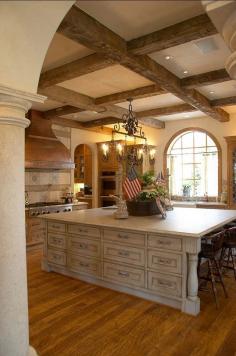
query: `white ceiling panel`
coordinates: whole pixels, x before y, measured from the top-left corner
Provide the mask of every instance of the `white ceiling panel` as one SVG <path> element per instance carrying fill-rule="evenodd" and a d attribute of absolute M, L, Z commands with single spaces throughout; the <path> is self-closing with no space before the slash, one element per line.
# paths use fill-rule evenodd
<path fill-rule="evenodd" d="M 128 69 L 125 68 L 120 65 L 114 65 L 82 76 L 64 82 L 59 85 L 61 86 L 95 98 L 123 91 L 129 90 L 148 85 L 153 84 L 152 82 L 137 74 Z"/>
<path fill-rule="evenodd" d="M 108 112 L 101 114 L 91 111 L 83 111 L 85 112 L 80 112 L 72 114 L 62 116 L 62 117 L 75 120 L 81 122 L 85 122 L 111 116 Z"/>
<path fill-rule="evenodd" d="M 228 81 L 216 84 L 205 86 L 197 89 L 200 92 L 207 97 L 212 100 L 227 97 L 236 96 L 236 80 L 230 80 L 232 81 Z"/>
<path fill-rule="evenodd" d="M 81 58 L 93 53 L 91 50 L 69 39 L 58 33 L 57 32 L 54 36 L 52 41 L 48 49 L 43 65 L 43 72 L 70 62 L 77 59 Z"/>
<path fill-rule="evenodd" d="M 200 1 L 196 0 L 197 1 L 77 1 L 77 6 L 82 10 L 83 10 L 126 40 L 132 39 L 152 32 L 180 22 L 192 17 L 199 15 L 204 12 Z"/>
<path fill-rule="evenodd" d="M 229 105 L 231 106 L 226 106 L 221 108 L 223 109 L 230 114 L 232 114 L 236 113 L 236 105 Z"/>
<path fill-rule="evenodd" d="M 207 116 L 200 111 L 194 111 L 196 112 L 186 113 L 181 113 L 170 115 L 165 115 L 156 117 L 156 119 L 157 119 L 161 121 L 167 122 L 168 121 L 186 120 L 196 118 L 206 117 Z"/>
<path fill-rule="evenodd" d="M 165 67 L 170 71 L 176 75 L 181 78 L 198 74 L 219 69 L 224 68 L 226 60 L 230 54 L 230 52 L 220 35 L 213 35 L 200 40 L 188 42 L 184 44 L 166 49 L 161 51 L 150 54 L 149 56 L 157 62 Z M 184 71 L 188 71 L 185 75 Z"/>
<path fill-rule="evenodd" d="M 183 101 L 172 94 L 168 93 L 166 94 L 158 95 L 146 98 L 136 99 L 132 101 L 133 110 L 138 112 L 139 111 L 147 110 L 160 107 L 171 106 L 181 104 L 183 103 Z M 124 108 L 128 109 L 128 107 L 129 103 L 127 101 L 122 103 L 116 104 L 117 105 Z"/>

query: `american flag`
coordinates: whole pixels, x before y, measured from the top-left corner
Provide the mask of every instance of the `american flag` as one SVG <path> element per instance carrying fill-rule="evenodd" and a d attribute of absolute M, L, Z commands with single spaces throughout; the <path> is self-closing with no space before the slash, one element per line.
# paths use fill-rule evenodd
<path fill-rule="evenodd" d="M 138 179 L 138 177 L 134 167 L 131 167 L 131 168 L 128 174 L 123 183 L 123 188 L 129 200 L 135 197 L 141 190 L 141 185 Z"/>

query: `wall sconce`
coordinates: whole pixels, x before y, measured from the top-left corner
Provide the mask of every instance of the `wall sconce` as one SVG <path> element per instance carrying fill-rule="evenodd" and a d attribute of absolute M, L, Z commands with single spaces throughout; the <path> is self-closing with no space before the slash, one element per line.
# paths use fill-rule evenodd
<path fill-rule="evenodd" d="M 104 143 L 103 143 L 101 148 L 102 150 L 102 158 L 104 161 L 108 161 L 109 157 L 109 145 Z"/>
<path fill-rule="evenodd" d="M 141 148 L 137 150 L 137 159 L 139 163 L 142 163 L 143 161 L 144 150 Z"/>
<path fill-rule="evenodd" d="M 155 162 L 155 158 L 156 150 L 154 149 L 150 149 L 149 154 L 149 161 L 151 165 L 152 163 L 152 166 Z"/>
<path fill-rule="evenodd" d="M 120 162 L 125 158 L 124 155 L 124 149 L 121 143 L 118 143 L 116 146 L 116 157 L 118 162 Z"/>

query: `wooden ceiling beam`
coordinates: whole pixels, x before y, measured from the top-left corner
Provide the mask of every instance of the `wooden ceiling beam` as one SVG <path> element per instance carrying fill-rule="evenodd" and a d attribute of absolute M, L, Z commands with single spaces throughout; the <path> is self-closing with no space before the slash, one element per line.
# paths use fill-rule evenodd
<path fill-rule="evenodd" d="M 83 122 L 83 126 L 88 128 L 89 127 L 94 127 L 108 125 L 117 123 L 122 121 L 122 119 L 119 119 L 115 117 L 106 117 L 106 118 L 91 120 L 84 123 Z"/>
<path fill-rule="evenodd" d="M 207 115 L 217 120 L 222 122 L 229 121 L 229 115 L 223 110 L 219 108 L 212 107 L 209 100 L 204 96 L 195 90 L 183 88 L 180 83 L 180 79 L 161 65 L 157 63 L 148 56 L 144 55 L 145 56 L 130 56 L 123 60 L 122 64 L 126 67 L 147 78 L 155 82 L 168 91 L 181 99 L 186 103 L 193 106 Z"/>
<path fill-rule="evenodd" d="M 219 121 L 229 121 L 229 115 L 222 109 L 212 107 L 208 99 L 195 90 L 191 90 L 181 87 L 180 79 L 146 55 L 139 56 L 130 54 L 127 53 L 127 46 L 125 41 L 119 36 L 91 17 L 74 5 L 66 15 L 60 26 L 58 31 L 65 36 L 86 46 L 93 49 L 98 52 L 105 54 L 110 58 L 114 60 L 118 60 L 122 65 L 131 70 L 150 80 L 161 87 L 180 98 L 189 104 L 213 118 Z"/>
<path fill-rule="evenodd" d="M 108 58 L 104 55 L 97 53 L 85 57 L 52 69 L 42 73 L 40 77 L 39 84 L 39 88 L 44 88 L 52 86 L 65 81 L 70 80 L 83 75 L 102 69 L 115 64 L 117 62 L 110 58 Z"/>
<path fill-rule="evenodd" d="M 105 96 L 101 97 L 95 99 L 95 103 L 98 105 L 109 103 L 110 104 L 114 104 L 122 102 L 130 98 L 136 99 L 141 98 L 151 97 L 152 96 L 164 94 L 167 92 L 159 86 L 154 84 L 126 91 L 120 92 Z"/>
<path fill-rule="evenodd" d="M 231 96 L 233 97 L 229 97 L 217 99 L 211 101 L 211 105 L 214 107 L 228 106 L 235 105 L 236 105 L 236 96 Z"/>
<path fill-rule="evenodd" d="M 85 123 L 79 122 L 75 120 L 68 119 L 54 116 L 54 117 L 51 118 L 51 122 L 54 124 L 67 127 L 84 130 L 95 132 L 111 136 L 112 132 L 112 129 L 107 127 L 89 127 L 85 126 Z"/>
<path fill-rule="evenodd" d="M 52 100 L 61 102 L 62 104 L 71 106 L 76 107 L 80 110 L 77 111 L 86 110 L 102 112 L 106 111 L 106 109 L 102 107 L 97 107 L 99 106 L 95 105 L 94 99 L 88 96 L 79 93 L 69 89 L 57 85 L 45 88 L 39 88 L 39 93 L 40 93 L 47 96 L 48 98 Z"/>
<path fill-rule="evenodd" d="M 183 44 L 188 42 L 216 34 L 217 30 L 209 18 L 206 14 L 203 14 L 198 16 L 194 17 L 168 27 L 143 36 L 129 41 L 127 45 L 128 51 L 134 54 L 141 55 L 152 53 L 158 51 Z"/>
<path fill-rule="evenodd" d="M 44 112 L 44 116 L 47 117 L 55 117 L 67 115 L 76 113 L 84 111 L 84 110 L 77 107 L 72 106 L 68 105 L 66 105 L 57 108 L 45 111 Z"/>
<path fill-rule="evenodd" d="M 126 43 L 121 37 L 81 10 L 75 5 L 73 5 L 62 21 L 57 31 L 63 35 L 89 48 L 90 48 L 96 52 L 105 54 L 111 59 L 120 62 L 121 58 L 121 55 L 125 53 L 127 49 L 126 47 Z"/>
<path fill-rule="evenodd" d="M 219 83 L 231 80 L 230 76 L 229 75 L 225 69 L 220 69 L 218 70 L 212 71 L 192 76 L 187 77 L 180 80 L 180 83 L 182 87 L 187 88 L 191 88 L 205 86 Z"/>

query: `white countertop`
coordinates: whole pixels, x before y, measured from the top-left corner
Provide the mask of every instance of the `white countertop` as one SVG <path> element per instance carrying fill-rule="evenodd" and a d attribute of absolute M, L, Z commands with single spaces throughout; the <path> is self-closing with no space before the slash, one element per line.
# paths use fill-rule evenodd
<path fill-rule="evenodd" d="M 39 216 L 47 220 L 59 221 L 69 223 L 78 223 L 104 227 L 126 229 L 136 231 L 153 232 L 181 236 L 200 237 L 217 228 L 236 219 L 236 210 L 210 209 L 191 209 L 178 207 L 171 211 L 167 211 L 167 217 L 164 221 L 160 215 L 156 215 L 147 217 L 135 217 L 131 216 L 127 219 L 114 219 L 113 214 L 114 210 L 104 209 L 100 208 L 54 214 Z"/>
<path fill-rule="evenodd" d="M 222 208 L 228 207 L 227 206 L 227 204 L 219 202 L 215 202 L 197 201 L 172 201 L 173 206 L 176 207 L 184 207 L 195 208 L 199 205 L 204 206 L 202 205 L 209 206 L 222 206 Z"/>

